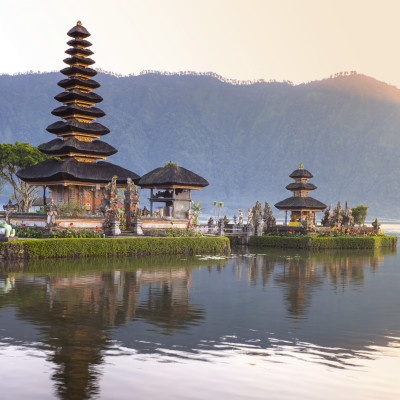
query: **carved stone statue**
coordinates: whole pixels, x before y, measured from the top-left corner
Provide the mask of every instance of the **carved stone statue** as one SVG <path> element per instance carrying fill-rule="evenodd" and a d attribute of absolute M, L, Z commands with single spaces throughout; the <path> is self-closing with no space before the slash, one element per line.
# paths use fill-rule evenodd
<path fill-rule="evenodd" d="M 144 206 L 142 214 L 145 218 L 146 217 L 150 215 L 150 211 L 148 210 L 146 206 Z"/>
<path fill-rule="evenodd" d="M 9 203 L 8 201 L 7 205 L 4 205 L 3 208 L 6 212 L 6 222 L 8 223 L 10 218 L 10 214 L 15 213 L 16 211 L 16 209 L 12 203 L 11 199 L 9 199 Z"/>
<path fill-rule="evenodd" d="M 256 221 L 260 218 L 262 218 L 262 207 L 260 202 L 258 201 L 256 201 L 256 203 L 252 210 L 253 214 L 253 220 Z"/>
<path fill-rule="evenodd" d="M 348 205 L 347 201 L 346 200 L 345 210 L 343 220 L 344 225 L 346 229 L 351 229 L 353 226 L 354 228 L 354 217 L 353 217 L 351 208 Z"/>
<path fill-rule="evenodd" d="M 248 210 L 247 225 L 253 225 L 253 213 L 252 209 L 249 208 Z"/>
<path fill-rule="evenodd" d="M 254 227 L 254 231 L 257 232 L 258 230 L 259 221 L 263 220 L 262 219 L 262 207 L 260 202 L 258 201 L 256 201 L 256 203 L 252 210 L 252 217 Z"/>
<path fill-rule="evenodd" d="M 51 200 L 50 204 L 46 205 L 45 208 L 45 209 L 47 213 L 47 225 L 48 227 L 52 227 L 56 226 L 56 221 L 57 213 L 58 209 L 53 200 Z"/>
<path fill-rule="evenodd" d="M 141 219 L 143 215 L 143 210 L 138 207 L 137 207 L 134 212 L 133 215 L 135 220 L 136 219 Z"/>
<path fill-rule="evenodd" d="M 126 223 L 126 229 L 130 231 L 133 227 L 135 215 L 135 210 L 140 206 L 138 198 L 138 188 L 133 182 L 131 178 L 127 178 L 127 185 L 125 189 L 125 195 L 124 204 Z"/>
<path fill-rule="evenodd" d="M 326 227 L 330 227 L 333 220 L 333 215 L 332 204 L 330 204 L 328 208 L 325 211 L 323 219 L 321 221 L 322 226 Z"/>
<path fill-rule="evenodd" d="M 239 216 L 239 220 L 238 224 L 241 228 L 243 225 L 243 209 L 238 209 Z"/>
<path fill-rule="evenodd" d="M 334 225 L 332 225 L 337 227 L 337 229 L 341 229 L 342 224 L 343 220 L 343 210 L 339 201 L 333 213 L 333 221 Z"/>
<path fill-rule="evenodd" d="M 104 229 L 105 233 L 109 235 L 119 235 L 121 232 L 119 227 L 120 221 L 119 213 L 118 208 L 118 191 L 116 181 L 118 177 L 114 176 L 111 181 L 111 182 L 106 185 L 103 190 L 102 206 L 101 209 L 105 216 Z"/>
<path fill-rule="evenodd" d="M 373 228 L 377 231 L 381 230 L 380 229 L 381 224 L 378 220 L 377 217 L 372 223 Z"/>
<path fill-rule="evenodd" d="M 274 216 L 273 215 L 272 210 L 267 201 L 265 201 L 265 205 L 263 215 L 263 219 L 264 223 L 266 226 L 267 230 L 276 226 L 276 220 Z"/>

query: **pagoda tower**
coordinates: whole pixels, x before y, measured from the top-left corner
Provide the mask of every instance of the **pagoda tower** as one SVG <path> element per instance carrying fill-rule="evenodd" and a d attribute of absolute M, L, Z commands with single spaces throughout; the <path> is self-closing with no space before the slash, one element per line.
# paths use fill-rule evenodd
<path fill-rule="evenodd" d="M 299 168 L 292 172 L 289 176 L 294 179 L 294 182 L 286 186 L 286 189 L 293 192 L 293 196 L 275 204 L 275 207 L 285 211 L 285 226 L 287 223 L 287 211 L 291 211 L 291 223 L 297 224 L 304 220 L 308 219 L 309 222 L 316 225 L 316 212 L 322 212 L 326 207 L 326 205 L 319 201 L 307 195 L 318 187 L 308 182 L 308 180 L 314 177 L 309 171 L 305 169 L 302 163 L 300 163 Z"/>
<path fill-rule="evenodd" d="M 98 118 L 102 117 L 106 114 L 94 105 L 103 101 L 102 97 L 92 91 L 101 85 L 92 79 L 98 73 L 90 67 L 94 62 L 90 57 L 93 53 L 89 48 L 92 44 L 85 39 L 91 35 L 79 22 L 66 34 L 73 39 L 66 42 L 70 47 L 65 51 L 70 57 L 63 60 L 68 66 L 60 71 L 67 78 L 62 80 L 57 84 L 65 90 L 54 98 L 63 105 L 51 111 L 53 115 L 63 119 L 48 126 L 47 131 L 57 136 L 54 140 L 39 146 L 40 151 L 49 155 L 52 159 L 18 171 L 17 175 L 24 181 L 32 185 L 47 187 L 51 189 L 54 203 L 58 204 L 73 201 L 79 203 L 87 209 L 89 213 L 94 213 L 101 205 L 101 188 L 111 181 L 112 177 L 117 176 L 117 185 L 121 187 L 127 183 L 129 177 L 136 183 L 140 177 L 135 173 L 105 161 L 108 156 L 115 154 L 117 150 L 112 146 L 98 139 L 110 132 L 104 125 L 94 121 Z"/>

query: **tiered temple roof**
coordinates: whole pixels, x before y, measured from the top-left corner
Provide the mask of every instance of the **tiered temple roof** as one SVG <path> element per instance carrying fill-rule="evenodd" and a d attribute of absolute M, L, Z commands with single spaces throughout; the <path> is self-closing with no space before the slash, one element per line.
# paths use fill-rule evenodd
<path fill-rule="evenodd" d="M 72 47 L 65 51 L 70 57 L 63 60 L 68 66 L 60 71 L 68 77 L 57 84 L 65 90 L 54 97 L 63 105 L 52 111 L 52 114 L 63 119 L 48 126 L 47 131 L 57 136 L 58 138 L 40 146 L 40 150 L 49 155 L 52 159 L 19 171 L 17 175 L 23 180 L 32 184 L 40 185 L 47 184 L 77 184 L 81 185 L 86 183 L 90 185 L 103 183 L 107 183 L 116 175 L 118 184 L 124 184 L 129 177 L 137 183 L 139 176 L 133 172 L 113 164 L 103 161 L 95 162 L 99 159 L 104 160 L 117 151 L 114 147 L 102 141 L 97 139 L 109 133 L 109 129 L 94 120 L 105 115 L 104 111 L 94 106 L 102 101 L 102 97 L 91 91 L 101 86 L 98 82 L 92 79 L 98 73 L 89 66 L 95 63 L 90 57 L 93 53 L 89 48 L 92 44 L 85 39 L 91 35 L 79 22 L 67 33 L 72 39 L 67 44 Z"/>
<path fill-rule="evenodd" d="M 319 201 L 313 198 L 308 196 L 308 192 L 315 190 L 317 187 L 307 181 L 314 176 L 300 164 L 298 168 L 289 175 L 296 181 L 286 186 L 286 189 L 293 192 L 293 196 L 275 204 L 275 207 L 281 210 L 294 210 L 321 211 L 325 209 L 326 205 Z"/>

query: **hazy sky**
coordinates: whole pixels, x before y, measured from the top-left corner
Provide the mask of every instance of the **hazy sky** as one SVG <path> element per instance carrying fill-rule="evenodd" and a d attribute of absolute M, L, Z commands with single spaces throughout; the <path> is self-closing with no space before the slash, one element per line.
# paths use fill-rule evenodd
<path fill-rule="evenodd" d="M 0 0 L 0 33 L 1 55 L 0 72 L 7 73 L 31 70 L 49 71 L 63 69 L 67 39 L 66 33 L 79 19 L 92 35 L 90 39 L 96 67 L 124 74 L 137 73 L 146 69 L 169 71 L 189 70 L 200 71 L 212 71 L 229 78 L 244 79 L 262 78 L 266 79 L 291 80 L 297 83 L 326 77 L 335 72 L 355 70 L 400 87 L 400 0 L 168 0 Z"/>

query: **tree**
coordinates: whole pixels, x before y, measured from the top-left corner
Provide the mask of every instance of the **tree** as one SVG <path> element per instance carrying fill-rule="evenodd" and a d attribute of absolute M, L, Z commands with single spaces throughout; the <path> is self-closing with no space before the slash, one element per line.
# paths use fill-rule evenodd
<path fill-rule="evenodd" d="M 220 219 L 220 215 L 221 211 L 224 206 L 224 202 L 220 202 L 218 203 L 219 209 L 218 216 L 218 220 Z"/>
<path fill-rule="evenodd" d="M 33 147 L 28 143 L 21 143 L 17 142 L 14 144 L 0 144 L 0 178 L 11 185 L 12 185 L 14 192 L 13 199 L 17 201 L 20 211 L 28 213 L 35 199 L 39 197 L 38 195 L 40 188 L 36 186 L 31 186 L 18 178 L 16 174 L 19 169 L 28 167 L 48 159 L 49 157 L 39 151 L 37 147 Z"/>
<path fill-rule="evenodd" d="M 357 207 L 350 209 L 352 210 L 352 214 L 354 218 L 354 223 L 360 225 L 364 224 L 367 214 L 368 208 L 370 207 L 363 205 L 358 205 Z"/>
<path fill-rule="evenodd" d="M 198 222 L 199 214 L 200 216 L 202 210 L 204 210 L 204 206 L 203 208 L 200 200 L 198 203 L 196 203 L 192 201 L 193 220 L 194 225 L 199 225 L 199 220 Z"/>
<path fill-rule="evenodd" d="M 214 218 L 215 220 L 216 218 L 216 208 L 218 204 L 218 203 L 217 201 L 213 201 Z"/>

